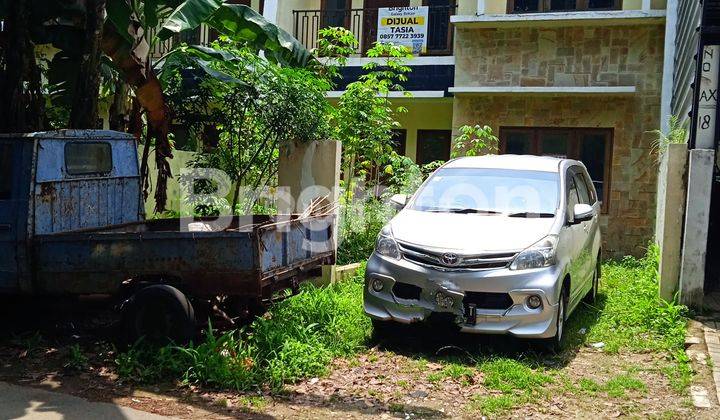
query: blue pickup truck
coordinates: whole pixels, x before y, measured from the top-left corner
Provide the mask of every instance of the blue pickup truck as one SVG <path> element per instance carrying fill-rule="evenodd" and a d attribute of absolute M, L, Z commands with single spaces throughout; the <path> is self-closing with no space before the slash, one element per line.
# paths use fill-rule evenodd
<path fill-rule="evenodd" d="M 67 130 L 63 131 L 0 136 L 0 295 L 59 296 L 104 295 L 121 311 L 128 339 L 168 337 L 176 341 L 186 341 L 196 333 L 196 321 L 203 322 L 214 314 L 232 323 L 285 290 L 296 290 L 299 282 L 317 273 L 322 265 L 334 263 L 334 215 L 284 217 L 260 215 L 232 218 L 231 223 L 216 224 L 210 219 L 202 221 L 203 231 L 192 231 L 190 224 L 199 220 L 173 219 L 145 220 L 136 143 L 132 136 L 118 132 L 94 130 Z"/>

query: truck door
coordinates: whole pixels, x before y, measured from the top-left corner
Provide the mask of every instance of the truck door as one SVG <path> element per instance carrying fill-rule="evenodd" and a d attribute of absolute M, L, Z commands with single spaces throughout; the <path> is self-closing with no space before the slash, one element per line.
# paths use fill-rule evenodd
<path fill-rule="evenodd" d="M 16 164 L 20 159 L 20 144 L 0 140 L 0 291 L 16 289 L 18 282 L 17 244 L 18 236 L 16 223 L 18 207 L 16 193 L 16 187 L 19 169 Z"/>

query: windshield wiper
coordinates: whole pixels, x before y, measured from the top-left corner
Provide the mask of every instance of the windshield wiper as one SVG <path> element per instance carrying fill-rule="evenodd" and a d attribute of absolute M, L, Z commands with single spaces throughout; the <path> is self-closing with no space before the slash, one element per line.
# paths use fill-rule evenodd
<path fill-rule="evenodd" d="M 551 218 L 555 217 L 555 213 L 551 213 L 523 212 L 518 212 L 516 213 L 512 213 L 507 216 L 510 217 L 521 217 L 530 218 L 534 217 L 541 218 Z"/>
<path fill-rule="evenodd" d="M 487 210 L 470 208 L 450 208 L 452 209 L 448 209 L 445 211 L 452 213 L 467 214 L 471 213 L 484 214 L 500 214 L 500 212 L 491 210 Z"/>

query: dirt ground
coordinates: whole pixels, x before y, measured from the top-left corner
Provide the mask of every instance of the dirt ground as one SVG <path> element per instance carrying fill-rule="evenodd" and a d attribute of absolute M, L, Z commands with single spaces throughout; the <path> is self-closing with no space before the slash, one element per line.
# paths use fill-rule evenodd
<path fill-rule="evenodd" d="M 434 418 L 480 418 L 484 413 L 477 401 L 500 396 L 502 392 L 487 385 L 486 371 L 478 368 L 478 355 L 518 360 L 535 359 L 536 369 L 552 379 L 535 390 L 531 397 L 523 397 L 513 407 L 491 412 L 489 418 L 590 418 L 718 418 L 718 403 L 711 394 L 713 408 L 694 409 L 690 396 L 674 389 L 664 371 L 670 362 L 659 354 L 607 354 L 603 350 L 587 346 L 569 350 L 560 355 L 539 356 L 523 342 L 501 337 L 483 337 L 436 334 L 419 328 L 402 330 L 396 336 L 376 341 L 372 347 L 352 358 L 335 360 L 326 377 L 312 378 L 290 386 L 280 395 L 264 390 L 246 394 L 183 386 L 170 382 L 158 385 L 140 386 L 120 381 L 115 370 L 113 338 L 114 330 L 94 313 L 74 313 L 72 318 L 61 318 L 45 315 L 3 314 L 5 324 L 0 331 L 0 381 L 68 393 L 92 400 L 110 402 L 153 413 L 187 419 L 206 418 L 398 418 L 411 419 Z M 708 365 L 695 360 L 694 382 L 713 390 Z M 612 391 L 596 388 L 597 384 L 609 383 L 620 377 L 630 376 L 641 384 Z M 79 371 L 72 363 L 78 350 L 88 359 Z"/>

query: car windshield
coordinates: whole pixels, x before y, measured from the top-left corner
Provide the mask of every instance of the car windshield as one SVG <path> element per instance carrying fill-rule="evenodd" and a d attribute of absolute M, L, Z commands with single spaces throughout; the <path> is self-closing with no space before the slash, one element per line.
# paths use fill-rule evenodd
<path fill-rule="evenodd" d="M 464 213 L 469 214 L 502 214 L 513 217 L 553 217 L 558 207 L 559 189 L 559 177 L 557 173 L 537 171 L 475 168 L 443 168 L 435 172 L 417 194 L 410 208 L 418 211 Z"/>

